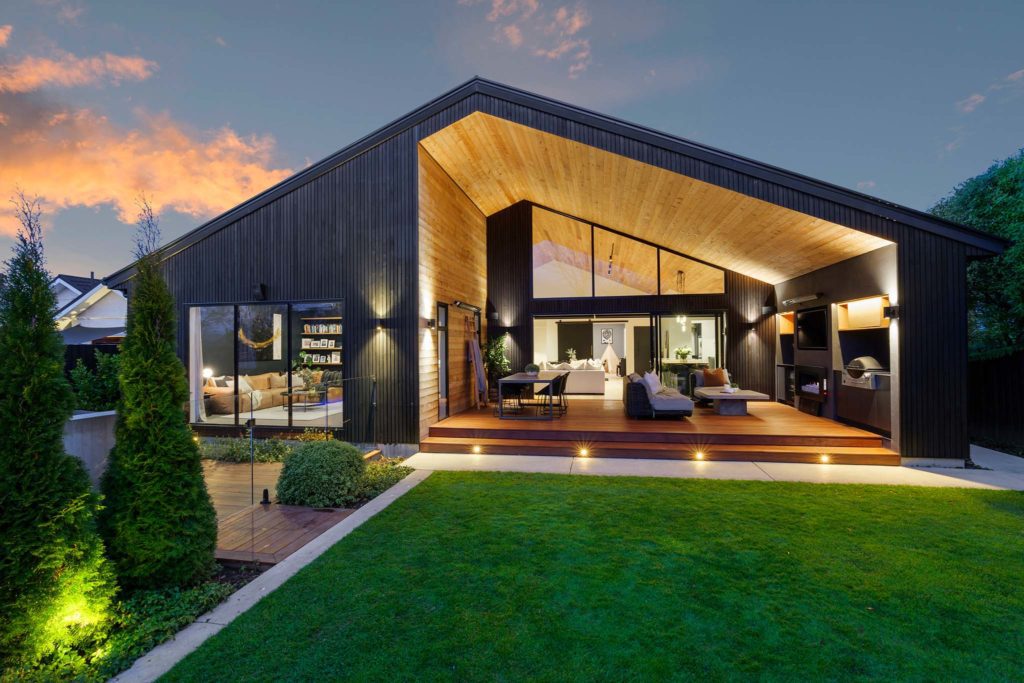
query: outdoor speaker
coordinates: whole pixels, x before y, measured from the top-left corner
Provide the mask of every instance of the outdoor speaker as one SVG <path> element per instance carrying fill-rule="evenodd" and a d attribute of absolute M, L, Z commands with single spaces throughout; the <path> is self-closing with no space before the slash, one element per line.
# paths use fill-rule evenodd
<path fill-rule="evenodd" d="M 252 285 L 252 299 L 255 301 L 262 301 L 266 299 L 266 288 L 265 284 L 261 283 L 257 283 Z"/>

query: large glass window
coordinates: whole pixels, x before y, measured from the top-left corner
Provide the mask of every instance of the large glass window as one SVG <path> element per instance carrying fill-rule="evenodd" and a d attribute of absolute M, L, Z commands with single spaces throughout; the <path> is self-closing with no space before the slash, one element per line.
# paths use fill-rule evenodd
<path fill-rule="evenodd" d="M 595 296 L 619 296 L 656 295 L 658 291 L 657 273 L 658 263 L 658 251 L 655 247 L 603 229 L 594 228 L 595 275 Z"/>
<path fill-rule="evenodd" d="M 683 257 L 674 253 L 662 250 L 660 254 L 660 290 L 662 294 L 719 294 L 725 292 L 724 271 L 697 261 Z"/>
<path fill-rule="evenodd" d="M 339 428 L 343 427 L 343 305 L 339 302 L 288 304 L 283 303 L 193 307 L 189 310 L 191 414 L 192 422 L 215 424 L 243 424 L 252 417 L 259 425 Z"/>
<path fill-rule="evenodd" d="M 534 299 L 666 295 L 725 294 L 725 274 L 723 270 L 625 235 L 534 206 L 532 212 L 532 270 Z"/>
<path fill-rule="evenodd" d="M 533 234 L 532 253 L 534 298 L 592 297 L 591 225 L 534 206 L 533 213 Z"/>

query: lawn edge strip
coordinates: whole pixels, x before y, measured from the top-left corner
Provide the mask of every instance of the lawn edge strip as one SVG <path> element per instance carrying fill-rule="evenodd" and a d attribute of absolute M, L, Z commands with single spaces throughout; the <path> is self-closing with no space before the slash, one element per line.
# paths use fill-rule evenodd
<path fill-rule="evenodd" d="M 280 586 L 331 547 L 424 480 L 433 472 L 428 470 L 416 470 L 285 559 L 233 594 L 224 602 L 175 635 L 172 639 L 158 646 L 140 658 L 127 670 L 112 679 L 112 683 L 146 683 L 158 679 L 203 643 Z"/>

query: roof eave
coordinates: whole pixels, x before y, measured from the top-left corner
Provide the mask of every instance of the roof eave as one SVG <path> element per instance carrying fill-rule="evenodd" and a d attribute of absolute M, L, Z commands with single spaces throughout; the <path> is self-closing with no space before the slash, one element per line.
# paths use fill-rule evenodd
<path fill-rule="evenodd" d="M 168 258 L 225 226 L 425 120 L 434 114 L 476 93 L 481 93 L 631 138 L 811 195 L 838 203 L 968 244 L 993 256 L 1001 254 L 1010 244 L 1007 240 L 894 203 L 708 146 L 509 86 L 477 76 L 458 86 L 240 204 L 160 248 L 161 259 Z M 124 283 L 135 274 L 134 262 L 103 279 L 106 286 L 115 287 Z"/>

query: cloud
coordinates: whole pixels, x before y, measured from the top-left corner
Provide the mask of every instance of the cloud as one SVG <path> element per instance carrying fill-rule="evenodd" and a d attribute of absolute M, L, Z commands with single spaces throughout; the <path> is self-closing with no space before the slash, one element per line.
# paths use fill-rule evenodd
<path fill-rule="evenodd" d="M 961 112 L 968 113 L 972 112 L 986 100 L 985 96 L 979 93 L 974 93 L 964 99 L 956 102 L 956 106 Z"/>
<path fill-rule="evenodd" d="M 227 47 L 227 42 L 222 36 L 218 35 L 213 39 L 216 44 L 222 47 Z"/>
<path fill-rule="evenodd" d="M 41 197 L 48 212 L 74 206 L 95 207 L 112 206 L 122 222 L 131 223 L 136 212 L 135 197 L 143 191 L 151 198 L 155 211 L 173 210 L 200 219 L 214 216 L 289 176 L 291 169 L 272 167 L 275 140 L 270 136 L 243 136 L 229 127 L 206 131 L 195 131 L 166 115 L 136 110 L 137 125 L 128 129 L 117 125 L 93 110 L 54 105 L 41 100 L 39 95 L 0 94 L 0 109 L 9 119 L 0 139 L 0 198 L 11 196 L 16 186 Z M 6 204 L 0 201 L 0 233 L 12 234 L 16 227 Z"/>
<path fill-rule="evenodd" d="M 864 191 L 872 189 L 876 187 L 876 182 L 873 180 L 866 180 L 857 182 L 856 186 L 857 190 Z"/>
<path fill-rule="evenodd" d="M 1024 81 L 1024 69 L 1020 69 L 1006 76 L 1005 80 L 1009 82 L 1013 82 Z"/>
<path fill-rule="evenodd" d="M 9 25 L 0 25 L 0 47 L 5 47 L 9 40 L 13 30 L 13 26 Z"/>
<path fill-rule="evenodd" d="M 78 57 L 70 53 L 61 53 L 57 58 L 28 56 L 16 62 L 0 65 L 0 92 L 19 93 L 32 92 L 47 86 L 68 87 L 90 85 L 106 81 L 117 85 L 126 80 L 140 81 L 150 77 L 157 68 L 156 63 L 138 56 L 122 56 L 109 53 L 90 57 Z"/>
<path fill-rule="evenodd" d="M 574 6 L 560 6 L 549 12 L 542 12 L 539 0 L 491 0 L 485 21 L 496 24 L 493 34 L 494 40 L 515 50 L 525 45 L 532 56 L 551 61 L 566 61 L 568 78 L 575 79 L 591 65 L 591 41 L 579 33 L 591 24 L 591 15 L 581 3 Z M 465 6 L 474 6 L 482 4 L 479 0 L 458 0 L 458 4 Z"/>

